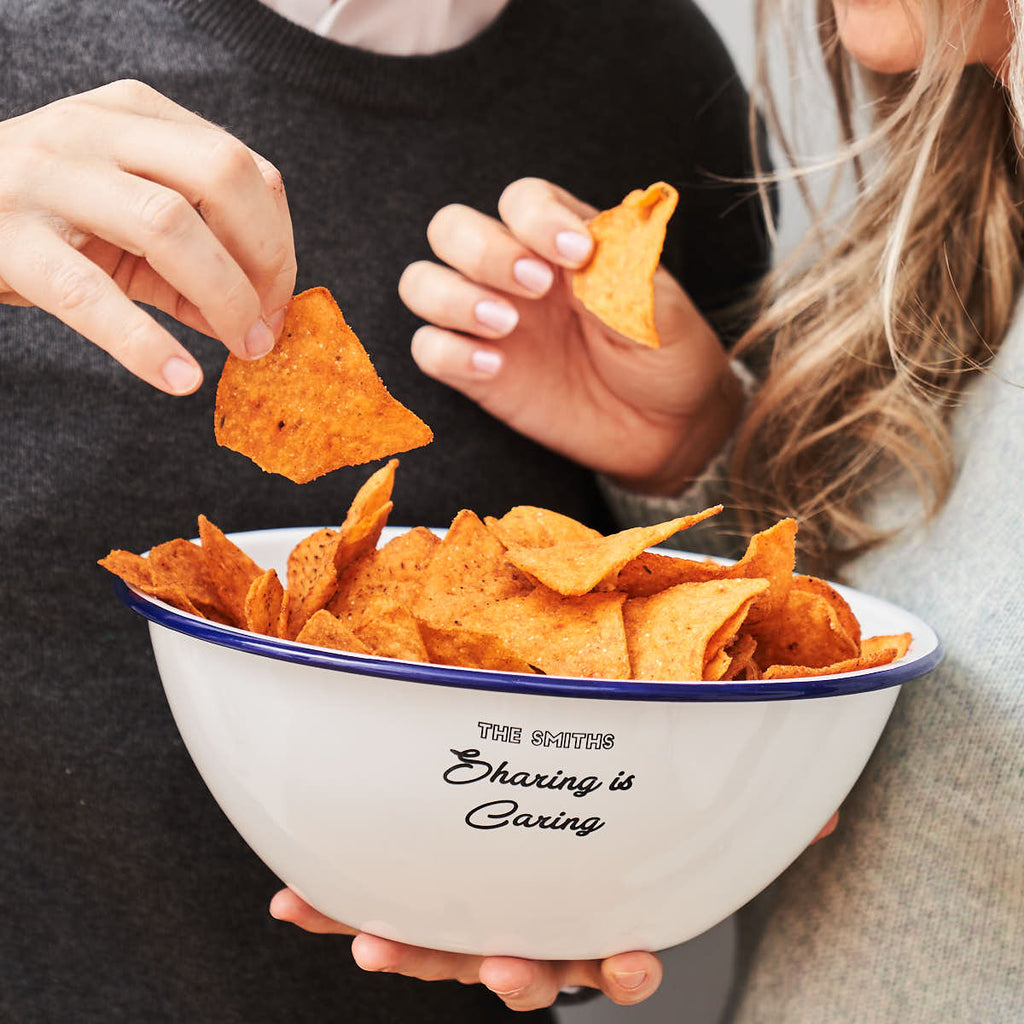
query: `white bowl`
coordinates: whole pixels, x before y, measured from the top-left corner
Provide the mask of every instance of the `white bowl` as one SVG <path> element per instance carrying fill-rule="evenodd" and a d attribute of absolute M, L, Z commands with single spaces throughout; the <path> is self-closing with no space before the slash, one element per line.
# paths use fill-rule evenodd
<path fill-rule="evenodd" d="M 848 793 L 876 744 L 903 683 L 927 673 L 942 656 L 936 634 L 916 617 L 886 602 L 840 586 L 867 634 L 912 632 L 908 654 L 894 665 L 838 676 L 764 682 L 650 683 L 572 679 L 461 669 L 353 655 L 260 636 L 191 616 L 117 583 L 120 596 L 150 622 L 152 644 L 170 708 L 190 754 L 216 800 L 245 840 L 273 872 L 323 913 L 380 936 L 438 949 L 547 959 L 594 958 L 632 949 L 658 950 L 685 941 L 723 920 L 771 882 L 802 852 Z M 261 566 L 283 572 L 288 552 L 311 527 L 231 535 Z"/>

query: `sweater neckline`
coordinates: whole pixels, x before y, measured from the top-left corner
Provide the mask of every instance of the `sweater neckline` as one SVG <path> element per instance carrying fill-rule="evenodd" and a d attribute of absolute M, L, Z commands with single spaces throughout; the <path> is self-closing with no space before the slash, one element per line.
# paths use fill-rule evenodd
<path fill-rule="evenodd" d="M 550 32 L 551 17 L 543 9 L 547 0 L 511 0 L 492 23 L 462 46 L 430 55 L 398 56 L 374 53 L 322 37 L 287 19 L 258 0 L 165 0 L 168 5 L 259 71 L 299 88 L 368 109 L 405 110 L 426 115 L 444 109 L 484 106 L 494 97 L 514 85 L 527 72 L 524 59 L 544 59 L 537 56 Z"/>

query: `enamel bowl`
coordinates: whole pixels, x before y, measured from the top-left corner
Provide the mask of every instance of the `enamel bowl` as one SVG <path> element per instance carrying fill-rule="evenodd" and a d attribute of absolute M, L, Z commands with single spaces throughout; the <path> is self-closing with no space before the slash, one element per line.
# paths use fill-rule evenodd
<path fill-rule="evenodd" d="M 928 673 L 942 654 L 931 628 L 903 609 L 840 586 L 867 634 L 913 633 L 907 656 L 891 666 L 840 676 L 764 682 L 627 682 L 534 676 L 427 665 L 333 651 L 255 635 L 191 616 L 117 582 L 118 592 L 130 608 L 148 619 L 153 649 L 172 713 L 192 758 L 218 804 L 253 850 L 280 879 L 326 915 L 384 937 L 436 949 L 548 959 L 590 959 L 632 949 L 658 950 L 685 941 L 723 920 L 771 882 L 803 851 L 850 791 L 882 732 L 902 684 Z M 260 565 L 283 573 L 288 552 L 311 527 L 231 535 Z"/>

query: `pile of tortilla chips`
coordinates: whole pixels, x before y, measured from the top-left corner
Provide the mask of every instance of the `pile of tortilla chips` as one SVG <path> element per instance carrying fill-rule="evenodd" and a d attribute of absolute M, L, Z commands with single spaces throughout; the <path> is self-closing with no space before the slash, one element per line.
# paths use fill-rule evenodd
<path fill-rule="evenodd" d="M 670 184 L 659 182 L 644 190 L 634 190 L 617 206 L 599 213 L 587 225 L 595 245 L 590 261 L 573 275 L 572 286 L 574 294 L 586 308 L 617 332 L 642 345 L 658 349 L 661 343 L 654 321 L 654 275 L 659 265 L 668 222 L 677 206 L 678 192 Z"/>
<path fill-rule="evenodd" d="M 248 361 L 229 355 L 222 372 L 216 396 L 215 435 L 219 444 L 244 454 L 266 471 L 277 473 L 302 484 L 343 466 L 359 465 L 428 444 L 434 435 L 424 422 L 390 395 L 329 291 L 321 286 L 303 292 L 291 299 L 280 338 L 272 351 L 260 360 Z"/>
<path fill-rule="evenodd" d="M 796 523 L 788 518 L 753 537 L 743 558 L 730 566 L 646 550 L 720 511 L 721 505 L 655 526 L 634 528 L 607 536 L 554 511 L 520 505 L 498 519 L 460 511 L 443 538 L 423 527 L 414 528 L 377 547 L 392 507 L 391 495 L 397 463 L 394 459 L 366 480 L 339 527 L 316 530 L 297 544 L 288 557 L 286 581 L 259 566 L 204 516 L 199 519 L 200 544 L 179 538 L 154 547 L 145 557 L 116 549 L 99 563 L 134 587 L 187 612 L 266 635 L 361 654 L 513 672 L 596 678 L 651 680 L 751 680 L 839 673 L 886 664 L 907 653 L 910 634 L 861 639 L 859 624 L 846 601 L 822 579 L 794 574 Z"/>

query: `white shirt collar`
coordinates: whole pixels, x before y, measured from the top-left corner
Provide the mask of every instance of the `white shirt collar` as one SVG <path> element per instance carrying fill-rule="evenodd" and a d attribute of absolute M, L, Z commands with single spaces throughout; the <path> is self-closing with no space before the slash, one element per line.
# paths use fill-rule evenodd
<path fill-rule="evenodd" d="M 509 0 L 261 0 L 281 15 L 321 35 L 341 43 L 378 53 L 400 56 L 427 55 L 454 48 L 468 41 L 493 22 Z"/>

